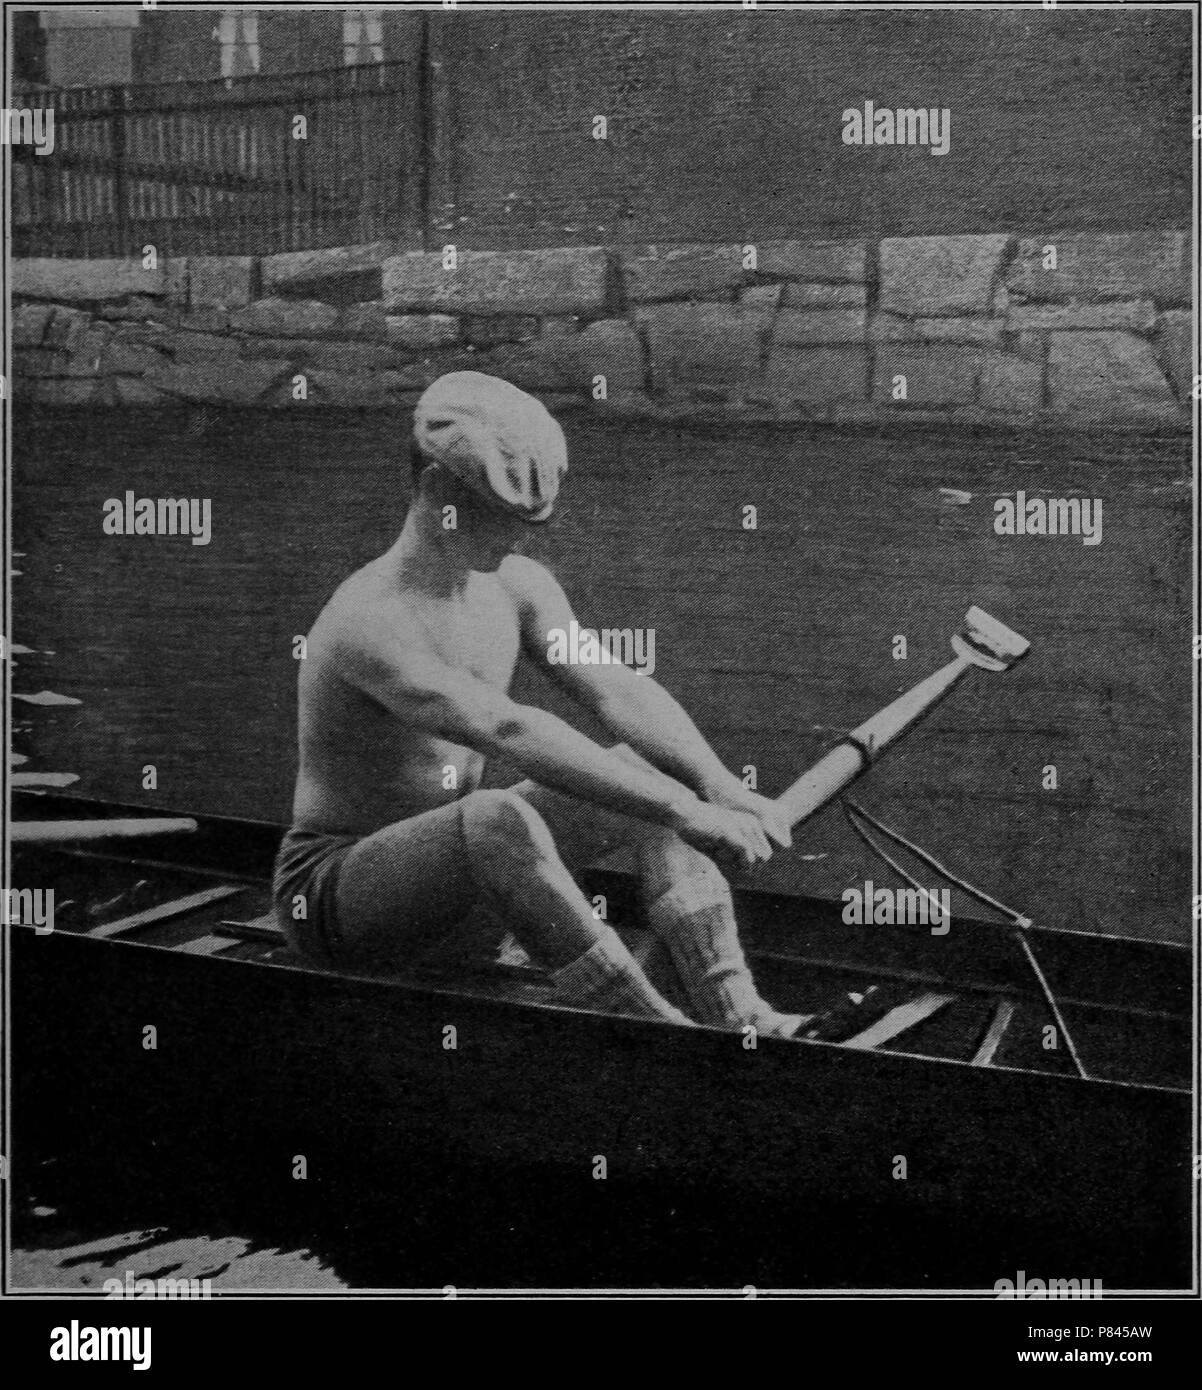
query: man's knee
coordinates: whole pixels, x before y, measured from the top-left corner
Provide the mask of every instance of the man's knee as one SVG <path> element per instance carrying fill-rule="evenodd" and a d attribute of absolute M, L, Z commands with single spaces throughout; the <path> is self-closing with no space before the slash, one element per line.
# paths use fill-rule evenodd
<path fill-rule="evenodd" d="M 471 793 L 461 801 L 464 832 L 469 852 L 474 855 L 502 852 L 510 856 L 543 858 L 555 855 L 554 839 L 539 812 L 522 797 L 507 789 L 487 789 Z"/>

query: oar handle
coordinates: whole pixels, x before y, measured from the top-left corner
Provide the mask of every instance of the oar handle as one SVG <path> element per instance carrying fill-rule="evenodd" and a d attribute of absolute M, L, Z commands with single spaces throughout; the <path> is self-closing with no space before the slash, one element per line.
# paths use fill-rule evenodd
<path fill-rule="evenodd" d="M 112 839 L 127 839 L 174 833 L 188 833 L 197 831 L 198 825 L 196 819 L 180 817 L 155 818 L 38 821 L 14 822 L 11 826 L 13 843 L 65 843 Z"/>

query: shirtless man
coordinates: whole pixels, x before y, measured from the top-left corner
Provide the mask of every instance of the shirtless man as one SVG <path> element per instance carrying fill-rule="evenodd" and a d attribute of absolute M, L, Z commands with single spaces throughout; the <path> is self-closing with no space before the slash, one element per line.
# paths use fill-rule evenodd
<path fill-rule="evenodd" d="M 569 629 L 574 615 L 560 585 L 544 567 L 513 552 L 529 527 L 548 519 L 567 463 L 563 431 L 540 403 L 508 383 L 472 371 L 444 375 L 423 395 L 415 415 L 415 494 L 401 534 L 389 551 L 341 584 L 311 631 L 299 678 L 299 769 L 292 820 L 275 868 L 277 916 L 300 955 L 328 966 L 395 973 L 455 932 L 478 906 L 504 919 L 532 958 L 551 972 L 558 1000 L 572 1005 L 686 1023 L 688 1019 L 657 992 L 612 928 L 597 919 L 571 872 L 619 843 L 633 846 L 648 923 L 667 946 L 700 1023 L 791 1036 L 802 1020 L 779 1013 L 758 996 L 739 945 L 729 888 L 719 868 L 752 868 L 791 838 L 773 803 L 747 790 L 721 763 L 678 703 L 656 681 L 621 664 L 553 665 L 547 661 L 549 632 Z M 538 664 L 622 743 L 604 748 L 551 713 L 514 702 L 508 694 L 520 655 Z M 499 757 L 529 778 L 510 789 L 479 789 L 485 760 Z"/>

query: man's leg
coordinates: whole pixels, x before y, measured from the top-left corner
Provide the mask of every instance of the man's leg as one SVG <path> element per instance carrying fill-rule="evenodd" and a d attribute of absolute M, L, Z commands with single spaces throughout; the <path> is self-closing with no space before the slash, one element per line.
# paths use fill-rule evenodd
<path fill-rule="evenodd" d="M 608 925 L 598 921 L 558 854 L 549 830 L 531 804 L 506 790 L 477 791 L 455 802 L 384 828 L 351 847 L 339 870 L 337 900 L 339 926 L 352 961 L 375 969 L 398 970 L 455 928 L 479 899 L 510 925 L 530 955 L 551 971 L 559 995 L 565 1002 L 685 1023 L 689 1021 L 655 991 L 624 945 Z"/>
<path fill-rule="evenodd" d="M 698 1021 L 718 1027 L 739 1028 L 750 1025 L 760 1033 L 791 1038 L 805 1022 L 801 1016 L 780 1014 L 758 994 L 739 940 L 732 896 L 725 878 L 711 860 L 669 832 L 645 837 L 639 845 L 639 875 L 648 925 L 665 944 L 687 989 Z"/>
<path fill-rule="evenodd" d="M 689 846 L 671 831 L 608 811 L 527 781 L 510 789 L 540 811 L 567 866 L 575 871 L 597 856 L 624 844 L 633 847 L 637 856 L 637 872 L 648 924 L 666 946 L 685 987 L 699 1022 L 733 1029 L 752 1024 L 761 1033 L 791 1037 L 804 1021 L 800 1016 L 780 1014 L 758 995 L 739 942 L 732 898 L 727 882 L 710 858 Z M 665 776 L 624 744 L 612 750 L 656 775 Z"/>

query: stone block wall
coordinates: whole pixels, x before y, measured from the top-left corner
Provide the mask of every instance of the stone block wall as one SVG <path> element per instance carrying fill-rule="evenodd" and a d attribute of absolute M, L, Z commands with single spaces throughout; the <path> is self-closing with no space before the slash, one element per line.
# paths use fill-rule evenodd
<path fill-rule="evenodd" d="M 472 368 L 503 377 L 561 407 L 674 421 L 691 417 L 871 424 L 892 421 L 1184 431 L 1189 427 L 1192 341 L 1190 242 L 1185 232 L 960 236 L 505 251 L 460 251 L 455 258 L 397 248 L 388 243 L 264 257 L 196 257 L 145 270 L 140 262 L 25 260 L 13 262 L 14 397 L 43 405 L 168 406 L 179 403 L 292 410 L 330 408 L 407 409 L 429 382 L 448 370 Z"/>

